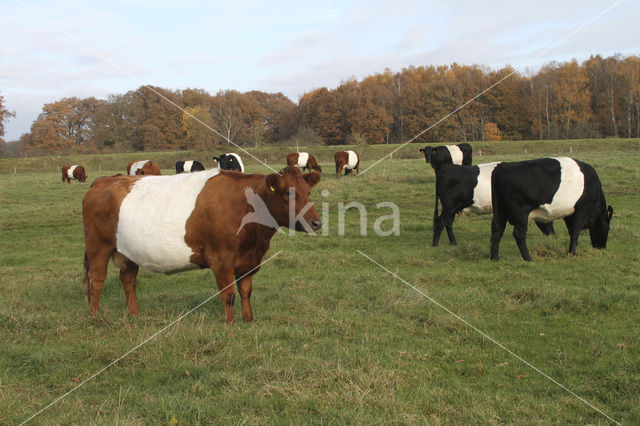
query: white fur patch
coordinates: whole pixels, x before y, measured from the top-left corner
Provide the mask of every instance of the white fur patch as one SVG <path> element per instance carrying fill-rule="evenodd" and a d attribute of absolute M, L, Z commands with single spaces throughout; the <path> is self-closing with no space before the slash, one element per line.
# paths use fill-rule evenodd
<path fill-rule="evenodd" d="M 233 155 L 236 159 L 240 165 L 242 173 L 243 171 L 243 174 L 245 170 L 244 165 L 239 155 L 235 153 L 229 153 L 226 155 Z"/>
<path fill-rule="evenodd" d="M 118 225 L 116 234 L 117 242 L 117 251 L 142 267 L 153 272 L 171 273 L 196 268 L 190 261 L 192 250 L 185 242 L 186 222 L 195 207 L 196 200 L 208 179 L 218 174 L 220 169 L 213 169 L 208 171 L 166 176 L 149 176 L 135 182 L 127 196 L 123 200 L 120 208 Z"/>
<path fill-rule="evenodd" d="M 309 153 L 307 152 L 300 152 L 299 155 L 297 165 L 297 167 L 306 167 L 309 157 Z"/>
<path fill-rule="evenodd" d="M 446 147 L 448 150 L 452 159 L 452 163 L 456 165 L 462 165 L 463 158 L 463 154 L 459 147 L 455 145 L 447 145 Z"/>
<path fill-rule="evenodd" d="M 355 152 L 350 150 L 351 151 L 346 151 L 348 154 L 348 162 L 345 167 L 345 168 L 350 169 L 355 169 L 358 162 L 358 158 L 356 153 Z"/>
<path fill-rule="evenodd" d="M 67 172 L 67 177 L 70 179 L 74 179 L 74 178 L 73 174 L 75 170 L 78 166 L 79 165 L 71 165 Z"/>
<path fill-rule="evenodd" d="M 473 204 L 462 211 L 466 213 L 487 214 L 492 212 L 492 199 L 491 180 L 492 174 L 495 168 L 501 162 L 494 162 L 479 165 L 479 174 L 477 178 L 477 184 L 474 189 L 473 200 Z"/>
<path fill-rule="evenodd" d="M 144 160 L 136 162 L 131 166 L 131 168 L 129 174 L 130 175 L 136 175 L 136 171 L 137 171 L 142 168 L 145 164 L 149 162 L 151 160 Z"/>
<path fill-rule="evenodd" d="M 575 204 L 582 195 L 584 191 L 584 176 L 577 163 L 573 159 L 565 157 L 553 158 L 560 163 L 561 171 L 561 179 L 559 187 L 550 204 L 545 204 L 534 210 L 529 215 L 529 219 L 533 219 L 548 222 L 553 221 L 571 215 L 575 212 Z"/>
<path fill-rule="evenodd" d="M 186 172 L 191 172 L 191 169 L 193 165 L 193 161 L 185 161 L 183 167 L 183 171 Z"/>

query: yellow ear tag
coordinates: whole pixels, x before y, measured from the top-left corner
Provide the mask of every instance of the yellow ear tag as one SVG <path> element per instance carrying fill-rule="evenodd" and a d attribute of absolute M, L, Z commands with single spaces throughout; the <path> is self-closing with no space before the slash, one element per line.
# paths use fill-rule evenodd
<path fill-rule="evenodd" d="M 277 190 L 272 186 L 269 187 L 272 192 L 275 192 Z"/>

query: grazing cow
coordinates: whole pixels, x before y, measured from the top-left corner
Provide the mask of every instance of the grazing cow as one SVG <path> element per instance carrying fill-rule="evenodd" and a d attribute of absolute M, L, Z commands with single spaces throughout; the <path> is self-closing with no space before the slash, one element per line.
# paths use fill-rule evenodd
<path fill-rule="evenodd" d="M 85 272 L 83 284 L 91 315 L 98 311 L 100 293 L 107 275 L 107 267 L 111 257 L 119 269 L 130 316 L 139 313 L 136 295 L 136 278 L 140 267 L 151 271 L 169 274 L 196 268 L 211 268 L 216 279 L 227 323 L 234 322 L 233 307 L 236 293 L 232 285 L 236 279 L 242 303 L 242 317 L 246 322 L 253 319 L 250 302 L 252 275 L 256 273 L 278 227 L 285 226 L 300 231 L 313 232 L 323 225 L 308 197 L 311 188 L 320 181 L 322 175 L 314 171 L 303 175 L 296 167 L 287 167 L 280 172 L 268 175 L 248 175 L 214 169 L 202 172 L 167 176 L 135 177 L 121 175 L 97 178 L 83 198 L 83 208 L 85 247 Z"/>
<path fill-rule="evenodd" d="M 432 168 L 437 172 L 443 164 L 451 164 L 471 166 L 472 164 L 472 147 L 467 143 L 459 143 L 461 144 L 433 147 L 426 146 L 418 150 L 424 154 L 426 162 L 431 164 Z"/>
<path fill-rule="evenodd" d="M 147 160 L 143 160 L 141 161 L 132 161 L 128 164 L 127 169 L 127 174 L 132 176 L 139 175 L 161 175 L 160 169 L 153 161 Z"/>
<path fill-rule="evenodd" d="M 238 171 L 244 173 L 245 168 L 243 163 L 239 155 L 235 153 L 226 153 L 228 154 L 223 154 L 218 157 L 213 157 L 213 160 L 218 162 L 218 168 L 222 170 L 233 170 Z"/>
<path fill-rule="evenodd" d="M 575 257 L 577 243 L 580 232 L 584 229 L 589 229 L 592 247 L 605 250 L 613 211 L 611 206 L 607 206 L 599 178 L 593 167 L 580 161 L 565 157 L 547 158 L 517 162 L 503 163 L 495 168 L 492 178 L 493 215 L 490 247 L 491 259 L 498 260 L 499 244 L 508 220 L 514 227 L 513 234 L 523 259 L 527 261 L 532 260 L 526 245 L 527 223 L 530 218 L 547 222 L 563 218 L 570 236 L 569 253 Z"/>
<path fill-rule="evenodd" d="M 359 175 L 359 163 L 360 161 L 359 156 L 356 152 L 352 151 L 337 151 L 334 156 L 337 176 L 339 178 L 344 167 L 345 170 L 345 176 L 352 172 L 351 171 L 355 169 Z"/>
<path fill-rule="evenodd" d="M 303 172 L 305 169 L 312 170 L 316 170 L 321 173 L 322 173 L 321 167 L 313 156 L 307 152 L 300 152 L 298 153 L 290 153 L 286 155 L 287 166 L 295 166 L 301 168 Z"/>
<path fill-rule="evenodd" d="M 205 170 L 204 166 L 198 161 L 178 161 L 175 165 L 177 175 L 184 172 L 187 173 L 198 171 L 201 171 Z"/>
<path fill-rule="evenodd" d="M 70 184 L 71 180 L 74 179 L 78 180 L 80 182 L 85 182 L 87 177 L 88 177 L 85 170 L 83 166 L 79 165 L 72 165 L 70 166 L 66 165 L 62 167 L 62 183 L 65 183 L 65 181 Z"/>
<path fill-rule="evenodd" d="M 438 245 L 442 229 L 446 228 L 449 240 L 451 245 L 456 245 L 457 243 L 453 230 L 453 224 L 456 213 L 464 213 L 487 214 L 492 212 L 492 203 L 491 180 L 492 174 L 499 162 L 494 162 L 472 166 L 464 166 L 449 164 L 443 165 L 436 174 L 436 198 L 433 222 L 433 239 L 432 243 L 434 247 Z M 545 235 L 554 234 L 553 223 L 535 222 Z M 438 199 L 442 204 L 442 212 L 438 216 Z"/>

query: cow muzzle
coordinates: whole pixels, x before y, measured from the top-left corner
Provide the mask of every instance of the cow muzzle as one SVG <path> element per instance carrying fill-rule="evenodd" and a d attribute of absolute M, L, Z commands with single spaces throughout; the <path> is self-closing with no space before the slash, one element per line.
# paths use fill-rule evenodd
<path fill-rule="evenodd" d="M 322 227 L 322 221 L 319 219 L 311 221 L 311 224 L 313 231 L 316 231 Z"/>

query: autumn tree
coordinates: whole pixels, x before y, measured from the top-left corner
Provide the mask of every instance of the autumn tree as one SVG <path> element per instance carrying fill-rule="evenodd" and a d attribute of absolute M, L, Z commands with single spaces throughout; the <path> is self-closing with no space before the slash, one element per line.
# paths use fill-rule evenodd
<path fill-rule="evenodd" d="M 4 142 L 5 129 L 6 121 L 10 118 L 16 116 L 15 112 L 10 111 L 6 108 L 5 97 L 0 95 L 0 142 Z"/>
<path fill-rule="evenodd" d="M 32 153 L 81 152 L 91 136 L 91 123 L 93 119 L 93 112 L 98 102 L 95 98 L 81 100 L 74 97 L 65 99 L 44 105 L 42 112 L 31 126 L 31 135 L 27 149 Z"/>
<path fill-rule="evenodd" d="M 344 144 L 347 136 L 343 133 L 342 124 L 342 117 L 339 99 L 337 93 L 321 87 L 302 96 L 298 104 L 299 118 L 299 125 L 308 127 L 312 129 L 323 138 L 324 142 L 329 145 Z"/>

